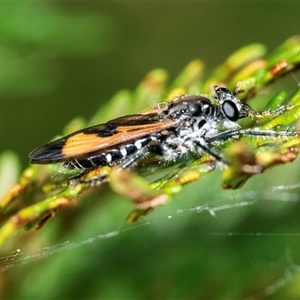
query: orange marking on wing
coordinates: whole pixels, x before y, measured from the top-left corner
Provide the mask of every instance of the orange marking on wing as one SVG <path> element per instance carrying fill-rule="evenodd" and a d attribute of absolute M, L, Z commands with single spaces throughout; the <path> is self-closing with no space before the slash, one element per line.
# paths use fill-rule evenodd
<path fill-rule="evenodd" d="M 163 130 L 174 126 L 176 122 L 169 120 L 170 121 L 152 123 L 139 125 L 126 126 L 126 125 L 116 127 L 117 132 L 110 136 L 101 136 L 101 126 L 99 126 L 99 135 L 93 131 L 93 133 L 85 133 L 83 129 L 83 131 L 69 137 L 68 137 L 62 150 L 62 152 L 65 158 L 72 157 L 76 157 L 90 153 L 108 148 L 117 147 L 122 144 L 132 141 Z"/>

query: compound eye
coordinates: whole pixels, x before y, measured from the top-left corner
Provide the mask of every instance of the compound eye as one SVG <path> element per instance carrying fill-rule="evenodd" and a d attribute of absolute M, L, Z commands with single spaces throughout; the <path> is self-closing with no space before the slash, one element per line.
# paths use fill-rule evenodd
<path fill-rule="evenodd" d="M 224 101 L 222 104 L 222 111 L 225 117 L 231 121 L 237 121 L 239 118 L 239 112 L 236 105 L 231 101 Z"/>

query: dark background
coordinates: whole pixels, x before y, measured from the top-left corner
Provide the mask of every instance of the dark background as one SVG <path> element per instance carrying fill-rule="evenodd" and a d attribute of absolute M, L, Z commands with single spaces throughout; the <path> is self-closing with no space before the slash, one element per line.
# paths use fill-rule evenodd
<path fill-rule="evenodd" d="M 298 190 L 287 189 L 285 194 L 268 192 L 276 185 L 286 186 L 299 183 L 299 162 L 290 165 L 276 168 L 251 180 L 241 191 L 222 191 L 220 187 L 221 180 L 219 170 L 186 188 L 184 195 L 175 197 L 174 201 L 145 219 L 153 223 L 145 226 L 145 221 L 115 237 L 94 239 L 92 244 L 82 245 L 86 239 L 128 227 L 124 221 L 131 205 L 104 188 L 105 200 L 90 199 L 53 219 L 40 232 L 30 232 L 30 244 L 26 243 L 26 236 L 17 246 L 32 254 L 43 253 L 42 247 L 53 245 L 45 251 L 46 257 L 41 260 L 25 259 L 26 265 L 16 264 L 10 271 L 2 273 L 0 290 L 2 298 L 31 299 L 162 299 L 240 299 L 262 292 L 261 298 L 276 299 L 296 299 L 300 297 L 299 270 L 299 207 Z M 271 51 L 289 37 L 300 32 L 299 3 L 295 2 L 122 2 L 0 3 L 0 151 L 13 150 L 18 154 L 24 168 L 28 163 L 27 155 L 34 148 L 62 132 L 63 127 L 76 116 L 89 117 L 118 91 L 125 88 L 133 90 L 147 73 L 154 68 L 164 68 L 169 72 L 170 81 L 177 76 L 187 63 L 196 58 L 204 59 L 208 72 L 241 46 L 255 42 L 263 43 Z M 220 210 L 214 218 L 207 212 L 188 214 L 187 210 L 205 203 L 212 203 L 216 206 L 230 205 L 230 209 Z M 54 246 L 67 241 L 83 243 L 77 248 Z M 250 190 L 260 197 L 255 205 L 251 205 Z M 248 205 L 238 208 L 232 207 L 241 197 Z M 297 84 L 290 76 L 290 82 L 296 88 Z M 177 215 L 179 209 L 186 212 Z"/>

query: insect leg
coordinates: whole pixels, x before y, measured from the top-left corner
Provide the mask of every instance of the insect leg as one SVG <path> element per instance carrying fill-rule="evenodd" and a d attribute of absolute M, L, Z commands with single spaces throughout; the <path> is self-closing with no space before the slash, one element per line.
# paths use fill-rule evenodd
<path fill-rule="evenodd" d="M 120 167 L 123 169 L 125 169 L 131 166 L 138 160 L 144 156 L 149 153 L 149 151 L 148 147 L 143 147 L 135 153 L 130 156 L 121 163 Z"/>
<path fill-rule="evenodd" d="M 143 147 L 123 161 L 120 166 L 123 169 L 125 169 L 131 166 L 137 161 L 141 158 L 145 156 L 150 153 L 154 153 L 158 155 L 163 155 L 163 151 L 162 147 L 158 144 L 154 142 L 149 144 L 148 145 Z"/>
<path fill-rule="evenodd" d="M 230 163 L 225 160 L 218 154 L 210 149 L 209 148 L 198 141 L 194 141 L 194 144 L 206 153 L 210 155 L 212 157 L 217 161 L 225 165 L 227 165 Z"/>
<path fill-rule="evenodd" d="M 268 137 L 272 137 L 274 138 L 279 137 L 283 138 L 294 137 L 299 137 L 299 133 L 297 132 L 291 132 L 283 131 L 279 132 L 273 131 L 250 130 L 246 129 L 247 130 L 236 129 L 238 130 L 231 130 L 220 133 L 208 138 L 206 138 L 206 142 L 210 143 L 212 142 L 225 141 L 238 136 L 245 136 Z"/>
<path fill-rule="evenodd" d="M 293 105 L 282 105 L 275 109 L 269 109 L 265 111 L 262 112 L 256 111 L 250 107 L 250 106 L 246 104 L 247 106 L 247 111 L 249 116 L 253 116 L 257 118 L 262 118 L 270 116 L 278 115 L 283 113 L 293 108 Z"/>

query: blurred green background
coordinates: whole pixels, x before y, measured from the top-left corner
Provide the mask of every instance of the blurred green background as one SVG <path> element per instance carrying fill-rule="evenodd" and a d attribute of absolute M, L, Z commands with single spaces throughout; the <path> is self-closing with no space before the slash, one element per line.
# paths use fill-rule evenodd
<path fill-rule="evenodd" d="M 46 254 L 42 260 L 29 259 L 0 274 L 0 299 L 168 299 L 300 299 L 299 266 L 300 262 L 299 217 L 299 161 L 292 164 L 276 168 L 252 179 L 239 191 L 223 191 L 220 187 L 221 180 L 219 170 L 189 186 L 168 205 L 157 209 L 153 214 L 133 226 L 126 225 L 125 219 L 131 205 L 105 188 L 95 197 L 91 197 L 72 209 L 60 213 L 38 232 L 20 233 L 16 243 L 11 242 L 2 254 L 2 267 L 6 256 L 18 248 L 30 254 Z M 263 43 L 271 51 L 290 36 L 300 33 L 299 2 L 258 2 L 102 2 L 0 3 L 0 151 L 13 150 L 20 156 L 23 168 L 28 165 L 27 155 L 33 148 L 46 142 L 61 132 L 63 127 L 76 116 L 91 117 L 97 108 L 119 90 L 126 88 L 133 90 L 148 72 L 157 67 L 166 69 L 170 75 L 170 81 L 177 76 L 187 63 L 196 58 L 203 59 L 209 71 L 242 45 L 257 42 Z M 213 217 L 206 211 L 201 213 L 189 212 L 191 208 L 207 203 L 220 208 L 228 204 L 230 209 L 221 210 Z M 296 188 L 272 192 L 273 186 L 296 185 Z M 94 237 L 122 229 L 121 234 L 110 238 Z M 76 247 L 56 245 L 67 241 L 78 243 Z M 235 203 L 243 200 L 249 205 L 234 208 Z M 289 76 L 289 85 L 296 89 L 297 83 Z M 253 194 L 259 202 L 250 206 Z M 88 237 L 92 243 L 83 243 Z"/>

